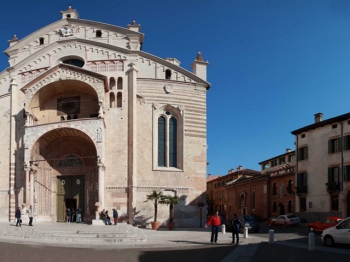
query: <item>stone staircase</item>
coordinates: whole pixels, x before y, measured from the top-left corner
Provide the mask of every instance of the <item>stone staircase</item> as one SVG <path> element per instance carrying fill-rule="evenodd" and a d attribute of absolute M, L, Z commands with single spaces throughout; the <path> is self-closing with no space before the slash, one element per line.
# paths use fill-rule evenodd
<path fill-rule="evenodd" d="M 147 241 L 140 229 L 131 225 L 125 223 L 121 223 L 116 226 L 95 226 L 71 223 L 70 224 L 62 223 L 51 223 L 35 223 L 33 227 L 27 225 L 23 225 L 17 228 L 14 224 L 0 225 L 0 241 L 8 241 L 10 240 L 20 242 L 44 243 L 49 244 L 66 244 L 93 245 L 100 245 L 131 244 L 137 242 L 143 242 Z"/>

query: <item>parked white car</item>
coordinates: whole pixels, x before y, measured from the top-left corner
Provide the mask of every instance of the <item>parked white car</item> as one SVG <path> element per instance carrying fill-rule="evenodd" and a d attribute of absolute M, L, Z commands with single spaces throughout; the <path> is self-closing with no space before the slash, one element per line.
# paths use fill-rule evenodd
<path fill-rule="evenodd" d="M 350 244 L 350 217 L 349 217 L 339 222 L 336 226 L 325 229 L 322 233 L 322 239 L 325 245 L 328 246 L 333 246 L 335 243 Z"/>
<path fill-rule="evenodd" d="M 271 226 L 276 225 L 281 225 L 285 226 L 296 225 L 300 223 L 300 219 L 294 215 L 290 214 L 285 214 L 287 215 L 281 215 L 276 218 L 271 220 L 270 224 Z"/>

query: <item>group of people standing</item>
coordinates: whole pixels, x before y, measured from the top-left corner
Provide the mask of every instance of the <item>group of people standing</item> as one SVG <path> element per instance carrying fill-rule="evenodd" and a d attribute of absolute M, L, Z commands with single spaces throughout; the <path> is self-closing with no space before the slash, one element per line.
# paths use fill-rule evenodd
<path fill-rule="evenodd" d="M 105 225 L 112 225 L 111 219 L 108 213 L 108 210 L 103 209 L 100 214 L 100 219 L 104 221 Z M 112 210 L 113 212 L 112 217 L 113 215 L 114 225 L 117 225 L 118 218 L 118 214 L 117 210 L 113 208 Z"/>
<path fill-rule="evenodd" d="M 16 224 L 17 228 L 18 226 L 21 227 L 22 221 L 22 213 L 20 208 L 19 206 L 15 212 Z M 29 226 L 33 226 L 33 209 L 31 204 L 29 208 L 26 212 L 28 214 L 29 222 Z"/>
<path fill-rule="evenodd" d="M 78 208 L 76 210 L 68 208 L 66 210 L 66 223 L 75 222 L 75 215 L 76 217 L 76 223 L 82 223 L 82 209 L 79 205 Z"/>
<path fill-rule="evenodd" d="M 219 215 L 219 212 L 216 212 L 215 214 L 211 216 L 205 226 L 206 227 L 211 225 L 212 229 L 211 238 L 210 242 L 214 244 L 216 244 L 218 239 L 218 234 L 219 228 L 221 224 L 221 219 Z M 239 218 L 238 219 L 237 214 L 234 214 L 234 218 L 231 220 L 232 228 L 232 243 L 230 244 L 235 244 L 235 237 L 236 239 L 236 244 L 239 244 L 239 236 L 240 228 L 244 226 L 243 225 Z"/>

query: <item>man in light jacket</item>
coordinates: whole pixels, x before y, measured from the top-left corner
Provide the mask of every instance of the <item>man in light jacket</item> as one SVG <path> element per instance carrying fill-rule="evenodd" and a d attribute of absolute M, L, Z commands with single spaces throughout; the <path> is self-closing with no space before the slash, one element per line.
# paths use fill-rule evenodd
<path fill-rule="evenodd" d="M 29 226 L 34 226 L 32 225 L 33 219 L 33 213 L 32 206 L 31 204 L 28 210 L 29 224 Z"/>

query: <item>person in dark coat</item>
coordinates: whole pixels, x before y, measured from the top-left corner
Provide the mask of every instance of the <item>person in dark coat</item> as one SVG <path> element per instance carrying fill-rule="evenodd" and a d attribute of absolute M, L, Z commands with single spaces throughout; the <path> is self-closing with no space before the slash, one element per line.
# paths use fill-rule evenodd
<path fill-rule="evenodd" d="M 234 218 L 231 220 L 232 226 L 232 244 L 234 244 L 235 242 L 235 236 L 237 240 L 236 242 L 237 246 L 239 243 L 239 236 L 240 228 L 244 226 L 243 225 L 239 218 L 238 219 L 237 214 L 234 214 Z"/>
<path fill-rule="evenodd" d="M 116 209 L 112 209 L 113 211 L 113 212 L 114 225 L 117 225 L 118 215 L 118 213 Z"/>
<path fill-rule="evenodd" d="M 15 212 L 15 218 L 17 219 L 16 223 L 16 227 L 17 226 L 21 227 L 21 210 L 19 206 Z"/>

